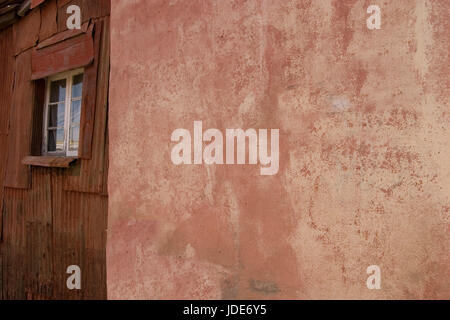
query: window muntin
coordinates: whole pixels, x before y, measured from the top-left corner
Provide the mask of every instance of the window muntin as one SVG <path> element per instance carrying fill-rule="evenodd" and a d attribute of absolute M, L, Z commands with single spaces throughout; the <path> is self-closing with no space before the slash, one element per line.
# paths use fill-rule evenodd
<path fill-rule="evenodd" d="M 78 69 L 72 71 L 56 75 L 47 79 L 47 94 L 44 121 L 44 131 L 43 154 L 47 155 L 74 156 L 78 155 L 81 110 L 82 106 L 83 69 Z"/>

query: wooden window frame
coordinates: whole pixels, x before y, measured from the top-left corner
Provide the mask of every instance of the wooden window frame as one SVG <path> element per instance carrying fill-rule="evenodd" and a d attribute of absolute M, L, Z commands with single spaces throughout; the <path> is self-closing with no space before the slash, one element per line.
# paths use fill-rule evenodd
<path fill-rule="evenodd" d="M 79 134 L 79 142 L 77 150 L 70 150 L 69 148 L 71 112 L 72 104 L 72 91 L 73 77 L 85 73 L 84 68 L 79 68 L 53 75 L 46 78 L 45 99 L 45 103 L 43 115 L 42 154 L 44 156 L 73 157 L 78 157 L 81 142 Z M 65 113 L 64 116 L 64 142 L 63 151 L 48 151 L 48 116 L 50 101 L 51 82 L 66 79 Z M 83 111 L 83 90 L 80 99 L 80 124 L 79 133 L 81 130 L 81 115 Z M 83 82 L 82 89 L 85 81 L 83 76 Z"/>
<path fill-rule="evenodd" d="M 97 99 L 97 87 L 100 53 L 104 51 L 108 53 L 107 48 L 103 48 L 102 37 L 104 25 L 103 19 L 92 23 L 88 22 L 83 25 L 82 30 L 74 34 L 72 30 L 62 32 L 44 41 L 32 50 L 31 65 L 31 78 L 34 82 L 34 100 L 31 139 L 31 145 L 28 153 L 21 161 L 21 165 L 32 166 L 69 168 L 74 163 L 82 164 L 81 159 L 86 160 L 92 159 L 92 149 Z M 47 121 L 50 84 L 49 79 L 55 80 L 57 76 L 61 76 L 69 72 L 83 69 L 83 79 L 81 105 L 79 143 L 76 157 L 62 152 L 47 152 L 48 136 L 48 125 Z M 29 172 L 27 172 L 29 180 Z"/>

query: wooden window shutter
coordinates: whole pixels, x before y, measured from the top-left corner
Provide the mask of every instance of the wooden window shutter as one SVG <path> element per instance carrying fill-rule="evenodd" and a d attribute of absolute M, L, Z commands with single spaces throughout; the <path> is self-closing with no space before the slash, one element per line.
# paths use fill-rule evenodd
<path fill-rule="evenodd" d="M 98 68 L 100 56 L 100 46 L 101 34 L 103 27 L 103 20 L 97 20 L 94 24 L 93 32 L 94 42 L 94 52 L 93 63 L 84 68 L 83 85 L 82 109 L 80 123 L 80 141 L 78 153 L 79 157 L 83 159 L 91 159 L 92 155 L 92 145 L 94 128 L 97 91 L 97 82 Z"/>
<path fill-rule="evenodd" d="M 69 30 L 56 35 L 51 38 L 44 41 L 38 45 L 33 49 L 32 60 L 32 80 L 38 79 L 73 69 L 86 66 L 93 62 L 94 58 L 94 45 L 92 36 L 93 26 L 89 26 L 86 22 L 81 30 Z"/>

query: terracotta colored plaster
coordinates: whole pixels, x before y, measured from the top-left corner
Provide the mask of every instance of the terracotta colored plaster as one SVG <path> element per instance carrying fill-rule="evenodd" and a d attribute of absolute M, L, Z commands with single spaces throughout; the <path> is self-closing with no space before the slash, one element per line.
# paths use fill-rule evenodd
<path fill-rule="evenodd" d="M 449 74 L 449 22 L 450 2 L 443 0 L 428 1 L 302 0 L 195 1 L 185 0 L 116 0 L 112 2 L 111 39 L 109 210 L 107 252 L 108 298 L 167 299 L 183 298 L 206 299 L 234 298 L 345 299 L 426 299 L 450 298 L 450 219 Z M 202 120 L 205 128 L 280 128 L 280 169 L 275 176 L 260 176 L 258 167 L 249 165 L 174 165 L 170 159 L 172 131 L 178 128 L 192 130 L 193 120 Z M 376 264 L 381 268 L 382 290 L 369 290 L 366 286 L 366 267 Z M 380 31 L 366 28 L 367 6 L 378 4 L 382 11 L 382 25 Z"/>

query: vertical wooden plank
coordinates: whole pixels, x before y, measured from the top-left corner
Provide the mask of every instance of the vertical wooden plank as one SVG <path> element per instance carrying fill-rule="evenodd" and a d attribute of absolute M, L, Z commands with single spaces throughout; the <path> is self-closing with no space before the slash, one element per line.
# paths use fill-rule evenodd
<path fill-rule="evenodd" d="M 81 159 L 76 166 L 70 169 L 66 181 L 65 190 L 95 193 L 103 193 L 103 186 L 105 170 L 105 148 L 107 132 L 106 124 L 107 122 L 108 100 L 109 72 L 109 18 L 103 18 L 103 28 L 100 45 L 100 57 L 98 61 L 99 64 L 97 78 L 95 110 L 95 124 L 93 127 L 92 154 L 90 159 Z"/>
<path fill-rule="evenodd" d="M 14 40 L 12 43 L 14 46 L 14 54 L 17 55 L 22 52 L 34 46 L 37 42 L 39 38 L 40 24 L 41 26 L 40 8 L 35 8 L 28 14 L 22 18 L 16 23 L 13 26 Z"/>
<path fill-rule="evenodd" d="M 85 243 L 84 241 L 85 252 L 84 281 L 85 287 L 83 291 L 83 299 L 106 299 L 106 240 L 107 218 L 107 197 L 89 194 L 83 194 L 86 199 L 82 214 L 85 222 Z"/>
<path fill-rule="evenodd" d="M 92 155 L 92 144 L 94 128 L 95 114 L 97 90 L 97 79 L 99 60 L 100 43 L 102 31 L 102 21 L 99 21 L 94 24 L 93 34 L 94 32 L 94 59 L 93 63 L 85 68 L 83 79 L 83 88 L 82 109 L 80 123 L 80 141 L 79 154 L 82 159 L 90 159 Z"/>
<path fill-rule="evenodd" d="M 5 195 L 5 230 L 3 246 L 4 260 L 4 282 L 4 296 L 8 299 L 45 299 L 53 296 L 53 265 L 52 204 L 51 197 L 52 193 L 51 168 L 33 168 L 33 188 L 29 190 L 7 188 Z"/>
<path fill-rule="evenodd" d="M 54 265 L 55 293 L 59 299 L 81 299 L 83 290 L 69 290 L 66 285 L 68 274 L 66 274 L 67 267 L 71 265 L 77 265 L 81 268 L 82 276 L 83 277 L 85 263 L 84 262 L 84 249 L 83 245 L 84 239 L 83 225 L 85 224 L 83 217 L 81 208 L 84 200 L 80 193 L 72 192 L 64 192 L 61 187 L 55 190 L 53 198 L 54 207 L 53 230 L 54 243 L 53 247 Z M 58 184 L 62 183 L 61 174 L 54 178 L 59 180 Z M 82 282 L 82 289 L 85 283 Z"/>
<path fill-rule="evenodd" d="M 48 1 L 40 6 L 41 16 L 41 24 L 39 36 L 40 43 L 41 41 L 48 38 L 57 32 L 57 5 L 56 0 L 51 0 L 53 1 Z"/>
<path fill-rule="evenodd" d="M 52 177 L 54 187 L 52 195 L 53 221 L 52 228 L 53 226 L 53 250 L 52 254 L 54 263 L 54 273 L 53 277 L 54 281 L 54 297 L 60 299 L 67 299 L 68 296 L 65 281 L 66 277 L 66 251 L 68 246 L 67 243 L 67 228 L 70 228 L 67 225 L 67 204 L 63 198 L 63 188 L 62 190 L 63 180 L 62 173 L 57 171 Z"/>
<path fill-rule="evenodd" d="M 14 82 L 14 63 L 13 48 L 11 44 L 13 40 L 13 31 L 12 27 L 7 28 L 7 29 L 0 31 L 0 110 L 0 242 L 3 238 L 3 209 L 4 181 L 6 169 L 7 153 L 6 154 L 7 146 L 7 138 L 9 121 L 10 107 L 12 99 L 13 86 Z"/>
<path fill-rule="evenodd" d="M 25 254 L 26 260 L 24 261 L 25 269 L 26 267 L 24 277 L 25 281 L 24 286 L 27 300 L 33 300 L 33 293 L 37 291 L 38 286 L 37 279 L 39 275 L 38 271 L 34 263 L 38 260 L 34 253 L 32 245 L 34 241 L 39 241 L 34 227 L 34 223 L 27 221 L 25 223 L 25 232 L 26 236 L 25 241 Z"/>
<path fill-rule="evenodd" d="M 55 188 L 53 195 L 54 218 L 53 223 L 53 236 L 54 286 L 54 296 L 60 299 L 106 299 L 106 236 L 107 214 L 107 197 L 95 194 L 63 191 L 62 188 Z M 81 290 L 69 290 L 66 286 L 67 277 L 66 270 L 69 265 L 77 265 L 81 268 L 82 284 Z M 61 183 L 62 173 L 52 178 L 54 187 Z M 55 184 L 55 179 L 60 180 Z"/>
<path fill-rule="evenodd" d="M 4 205 L 4 230 L 3 255 L 3 287 L 4 299 L 8 299 L 12 300 L 19 299 L 26 299 L 25 288 L 25 280 L 28 263 L 25 241 L 26 237 L 26 212 L 28 205 L 28 190 L 5 188 Z"/>
<path fill-rule="evenodd" d="M 8 156 L 5 182 L 5 186 L 13 188 L 30 188 L 30 171 L 29 167 L 21 163 L 22 159 L 30 154 L 32 118 L 33 114 L 33 101 L 34 87 L 31 79 L 31 50 L 27 50 L 16 57 L 16 72 L 14 84 L 14 90 L 12 100 L 12 109 L 10 113 L 10 126 L 8 138 Z"/>
<path fill-rule="evenodd" d="M 33 168 L 33 188 L 29 191 L 27 212 L 26 219 L 26 245 L 27 259 L 26 263 L 27 267 L 25 289 L 30 299 L 44 299 L 53 295 L 53 284 L 52 229 L 52 183 L 51 176 L 54 169 L 50 168 L 36 168 Z"/>
<path fill-rule="evenodd" d="M 12 27 L 10 27 L 1 31 L 0 32 L 0 105 L 0 134 L 8 134 L 8 127 L 10 108 L 14 82 L 14 64 L 13 47 L 10 45 L 13 41 L 13 31 Z"/>

